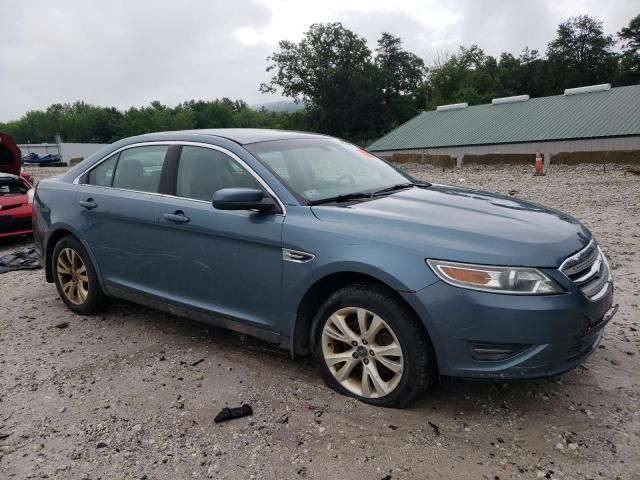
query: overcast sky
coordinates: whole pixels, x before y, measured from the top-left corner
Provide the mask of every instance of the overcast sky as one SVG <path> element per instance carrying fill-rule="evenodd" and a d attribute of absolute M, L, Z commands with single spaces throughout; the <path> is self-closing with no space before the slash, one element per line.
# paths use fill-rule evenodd
<path fill-rule="evenodd" d="M 494 56 L 506 50 L 517 54 L 526 46 L 544 51 L 547 42 L 553 38 L 558 24 L 571 16 L 587 13 L 602 21 L 607 33 L 615 33 L 640 11 L 638 0 L 537 0 L 533 1 L 485 0 L 434 1 L 430 0 L 183 0 L 179 1 L 141 0 L 109 0 L 104 2 L 80 0 L 1 0 L 0 25 L 0 122 L 18 118 L 28 110 L 45 108 L 52 103 L 82 100 L 90 103 L 124 108 L 145 105 L 154 99 L 172 105 L 188 99 L 240 98 L 252 103 L 278 99 L 258 92 L 260 82 L 267 80 L 266 57 L 276 49 L 279 39 L 298 41 L 310 23 L 338 21 L 368 39 L 372 51 L 380 32 L 388 31 L 403 38 L 406 47 L 430 62 L 440 53 L 453 52 L 461 45 L 477 44 Z"/>

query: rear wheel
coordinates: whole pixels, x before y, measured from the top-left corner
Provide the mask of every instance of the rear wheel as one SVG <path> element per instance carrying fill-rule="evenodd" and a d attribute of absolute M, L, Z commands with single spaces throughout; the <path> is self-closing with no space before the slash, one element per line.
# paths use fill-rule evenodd
<path fill-rule="evenodd" d="M 322 305 L 314 323 L 314 355 L 327 384 L 340 393 L 354 397 L 364 402 L 376 405 L 401 408 L 409 405 L 419 394 L 430 386 L 436 376 L 435 358 L 431 344 L 423 328 L 410 310 L 391 292 L 377 286 L 353 285 L 336 292 Z"/>
<path fill-rule="evenodd" d="M 94 268 L 86 251 L 78 239 L 69 235 L 61 239 L 56 245 L 53 252 L 53 269 L 55 285 L 61 298 L 69 309 L 78 314 L 87 315 L 98 313 L 103 309 L 107 302 L 107 298 L 101 290 Z"/>

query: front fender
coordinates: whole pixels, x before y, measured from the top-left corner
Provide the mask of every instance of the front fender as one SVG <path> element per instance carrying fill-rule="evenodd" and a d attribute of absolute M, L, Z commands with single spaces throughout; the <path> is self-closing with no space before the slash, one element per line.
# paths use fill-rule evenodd
<path fill-rule="evenodd" d="M 323 222 L 316 218 L 308 207 L 292 207 L 288 209 L 283 230 L 283 247 L 313 254 L 313 259 L 305 263 L 284 260 L 282 281 L 283 291 L 283 312 L 289 317 L 297 312 L 298 307 L 306 292 L 318 281 L 336 273 L 355 273 L 370 276 L 398 292 L 414 292 L 434 283 L 438 280 L 426 264 L 424 252 L 397 245 L 391 245 L 383 241 L 376 241 L 376 236 L 365 232 L 360 234 L 335 223 Z"/>

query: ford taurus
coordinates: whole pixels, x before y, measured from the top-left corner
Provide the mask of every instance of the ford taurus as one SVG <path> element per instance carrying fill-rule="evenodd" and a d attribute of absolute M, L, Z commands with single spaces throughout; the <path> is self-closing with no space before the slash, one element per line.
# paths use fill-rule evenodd
<path fill-rule="evenodd" d="M 292 356 L 313 355 L 326 382 L 337 391 L 375 405 L 405 407 L 441 375 L 504 380 L 556 376 L 577 366 L 599 346 L 605 324 L 615 313 L 612 278 L 606 258 L 588 229 L 566 214 L 524 201 L 469 189 L 419 182 L 389 163 L 349 143 L 326 136 L 270 130 L 220 129 L 158 133 L 124 139 L 101 150 L 59 177 L 41 181 L 34 195 L 33 226 L 36 245 L 49 282 L 54 282 L 62 301 L 74 312 L 88 316 L 106 307 L 109 298 L 120 298 L 262 338 L 289 350 Z"/>

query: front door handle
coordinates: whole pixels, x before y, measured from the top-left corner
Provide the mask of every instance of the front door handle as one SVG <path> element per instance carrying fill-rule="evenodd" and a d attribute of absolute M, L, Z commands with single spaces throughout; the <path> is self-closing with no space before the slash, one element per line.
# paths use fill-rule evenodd
<path fill-rule="evenodd" d="M 88 198 L 87 200 L 82 200 L 78 202 L 79 205 L 89 210 L 97 207 L 98 206 L 96 202 L 94 202 L 92 198 Z"/>
<path fill-rule="evenodd" d="M 182 211 L 176 211 L 176 212 L 172 214 L 170 213 L 166 213 L 162 216 L 167 220 L 176 223 L 186 223 L 190 221 L 190 220 L 187 216 L 186 217 Z"/>

